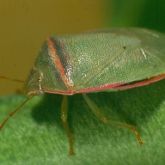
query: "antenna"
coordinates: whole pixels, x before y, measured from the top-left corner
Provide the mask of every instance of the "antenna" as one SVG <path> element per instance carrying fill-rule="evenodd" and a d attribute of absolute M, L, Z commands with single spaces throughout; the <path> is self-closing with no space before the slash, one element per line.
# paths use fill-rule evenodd
<path fill-rule="evenodd" d="M 0 76 L 0 79 L 3 79 L 12 81 L 16 82 L 23 83 L 26 81 L 23 80 L 11 78 L 4 76 Z"/>

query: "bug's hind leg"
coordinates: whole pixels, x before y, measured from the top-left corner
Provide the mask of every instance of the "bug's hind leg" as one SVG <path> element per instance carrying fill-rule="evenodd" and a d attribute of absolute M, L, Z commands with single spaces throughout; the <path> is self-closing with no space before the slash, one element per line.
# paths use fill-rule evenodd
<path fill-rule="evenodd" d="M 140 134 L 135 127 L 136 126 L 134 126 L 130 124 L 120 122 L 111 120 L 104 115 L 99 108 L 86 94 L 82 94 L 84 99 L 90 108 L 93 113 L 94 113 L 96 117 L 104 123 L 108 124 L 112 124 L 117 126 L 121 128 L 126 128 L 128 129 L 135 134 L 136 138 L 139 143 L 139 144 L 143 144 L 143 140 L 141 138 Z"/>
<path fill-rule="evenodd" d="M 66 132 L 68 138 L 69 146 L 69 155 L 73 155 L 74 153 L 73 143 L 74 143 L 73 135 L 70 129 L 68 121 L 68 100 L 67 96 L 63 96 L 63 98 L 61 108 L 61 118 L 63 125 L 64 128 Z"/>

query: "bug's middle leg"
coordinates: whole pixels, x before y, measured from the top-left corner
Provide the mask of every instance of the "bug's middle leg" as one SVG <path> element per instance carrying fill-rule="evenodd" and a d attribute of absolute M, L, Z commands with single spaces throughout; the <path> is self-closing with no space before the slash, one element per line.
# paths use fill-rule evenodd
<path fill-rule="evenodd" d="M 68 100 L 67 96 L 63 96 L 63 98 L 61 108 L 61 118 L 63 125 L 64 128 L 66 132 L 68 138 L 69 146 L 69 155 L 73 155 L 74 153 L 73 143 L 74 143 L 73 135 L 70 129 L 68 121 Z"/>
<path fill-rule="evenodd" d="M 106 117 L 99 108 L 86 94 L 82 94 L 84 99 L 88 105 L 89 107 L 96 117 L 104 123 L 111 124 L 113 124 L 121 128 L 126 128 L 128 129 L 135 134 L 137 141 L 141 144 L 143 144 L 143 140 L 141 138 L 140 134 L 135 127 L 136 126 L 134 126 L 130 124 L 120 122 L 112 120 L 108 120 L 110 119 Z"/>

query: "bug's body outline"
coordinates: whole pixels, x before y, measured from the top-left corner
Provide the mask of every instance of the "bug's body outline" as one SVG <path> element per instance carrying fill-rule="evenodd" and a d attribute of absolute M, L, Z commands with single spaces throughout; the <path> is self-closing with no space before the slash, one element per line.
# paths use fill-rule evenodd
<path fill-rule="evenodd" d="M 74 64 L 74 60 L 80 61 L 83 60 L 87 62 L 89 61 L 83 58 L 85 57 L 74 57 L 74 51 L 79 53 L 80 55 L 84 53 L 78 50 L 82 48 L 83 43 L 86 47 L 87 57 L 89 54 L 89 60 L 93 59 L 92 58 L 89 53 L 88 46 L 84 44 L 84 40 L 88 40 L 88 44 L 96 47 L 96 44 L 92 43 L 93 39 L 98 38 L 103 35 L 108 37 L 112 37 L 113 42 L 112 48 L 109 49 L 113 51 L 115 50 L 114 45 L 119 42 L 119 46 L 120 50 L 118 55 L 111 54 L 109 57 L 114 56 L 113 59 L 116 65 L 116 58 L 118 58 L 124 54 L 124 58 L 126 52 L 132 55 L 127 56 L 134 60 L 138 59 L 138 62 L 144 63 L 146 65 L 145 70 L 153 70 L 154 73 L 154 66 L 152 65 L 158 65 L 161 59 L 165 59 L 162 55 L 160 59 L 148 51 L 151 49 L 159 55 L 161 53 L 165 53 L 165 49 L 158 50 L 159 46 L 157 46 L 154 48 L 149 48 L 155 41 L 160 40 L 165 40 L 165 36 L 161 37 L 160 33 L 158 33 L 144 29 L 132 28 L 127 29 L 119 28 L 116 30 L 113 29 L 109 31 L 79 34 L 75 35 L 73 38 L 69 39 L 70 36 L 54 37 L 48 37 L 47 41 L 42 46 L 46 48 L 41 49 L 41 54 L 36 61 L 35 72 L 34 76 L 31 74 L 26 84 L 28 89 L 36 82 L 35 77 L 37 73 L 39 78 L 42 73 L 43 81 L 50 78 L 56 75 L 56 78 L 48 80 L 53 82 L 54 79 L 57 84 L 63 85 L 57 90 L 52 82 L 50 89 L 48 84 L 41 81 L 38 83 L 40 87 L 35 87 L 31 90 L 27 91 L 28 94 L 35 93 L 43 93 L 41 92 L 67 95 L 71 95 L 83 93 L 110 91 L 122 90 L 147 85 L 155 82 L 165 78 L 165 65 L 163 64 L 160 69 L 152 76 L 149 73 L 144 76 L 141 72 L 137 73 L 142 75 L 140 79 L 136 79 L 134 75 L 132 75 L 132 79 L 130 73 L 121 71 L 125 74 L 126 79 L 122 81 L 114 82 L 109 82 L 101 84 L 100 82 L 96 85 L 88 86 L 84 85 L 82 88 L 77 87 L 79 84 L 88 83 L 89 79 L 90 73 L 89 75 L 88 70 L 81 75 L 88 74 L 87 81 L 84 76 L 84 82 L 75 83 L 75 77 L 72 76 L 76 70 L 70 63 Z M 42 72 L 45 71 L 45 68 L 41 68 L 37 63 L 38 60 L 40 65 L 45 62 L 45 64 L 52 64 L 51 68 L 46 68 L 47 72 L 51 72 L 51 70 L 55 70 L 54 74 L 50 73 L 49 77 L 48 75 Z M 116 77 L 120 74 L 120 65 L 119 67 L 119 71 L 113 75 L 111 81 Z M 126 33 L 130 36 L 133 35 L 132 39 L 133 45 L 130 41 L 126 41 L 130 38 L 127 38 Z M 100 64 L 96 66 L 88 67 L 90 69 L 89 72 L 91 72 L 91 68 L 102 67 Z M 127 60 L 122 62 L 126 66 L 128 62 Z M 112 73 L 104 73 L 105 76 L 108 76 Z M 108 59 L 108 55 L 104 53 L 104 57 Z M 126 78 L 134 80 L 127 82 Z M 143 37 L 140 33 L 144 34 L 144 42 L 142 37 Z M 118 41 L 119 36 L 122 40 L 121 42 Z M 98 52 L 103 47 L 98 47 Z M 154 60 L 149 59 L 153 55 Z M 76 38 L 77 42 L 71 41 Z M 79 36 L 83 41 L 77 39 Z M 72 48 L 67 48 L 71 46 L 68 44 L 72 44 Z M 73 53 L 73 55 L 68 53 L 69 51 Z M 98 60 L 98 64 L 100 59 L 95 59 L 93 60 Z M 87 35 L 91 35 L 92 39 Z M 48 60 L 40 60 L 43 58 Z M 109 33 L 113 35 L 108 36 Z M 130 52 L 133 51 L 135 55 Z M 97 62 L 93 63 L 97 65 Z M 113 68 L 112 66 L 112 71 L 116 66 Z M 160 67 L 156 66 L 156 69 Z M 104 80 L 104 78 L 98 81 Z M 153 63 L 155 59 L 155 64 Z M 105 67 L 104 70 L 108 68 Z M 137 68 L 135 71 L 139 70 Z M 30 82 L 33 78 L 34 80 Z M 116 33 L 119 31 L 119 34 Z M 65 44 L 67 45 L 65 48 Z M 51 65 L 47 65 L 48 67 Z M 82 36 L 85 35 L 85 37 Z M 74 45 L 75 43 L 75 49 Z"/>

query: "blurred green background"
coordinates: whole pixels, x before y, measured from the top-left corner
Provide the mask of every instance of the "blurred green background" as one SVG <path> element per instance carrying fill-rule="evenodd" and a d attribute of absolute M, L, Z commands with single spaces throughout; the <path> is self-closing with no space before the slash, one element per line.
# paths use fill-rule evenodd
<path fill-rule="evenodd" d="M 93 29 L 105 28 L 121 26 L 139 26 L 157 30 L 160 31 L 165 31 L 165 2 L 162 0 L 82 0 L 34 0 L 1 0 L 0 5 L 0 75 L 5 75 L 11 77 L 22 79 L 26 79 L 41 45 L 45 38 L 51 34 L 75 33 Z M 19 84 L 7 81 L 1 81 L 0 92 L 1 94 L 10 93 L 22 87 Z"/>
<path fill-rule="evenodd" d="M 28 165 L 45 164 L 52 165 L 56 164 L 63 165 L 69 164 L 84 165 L 92 164 L 105 165 L 109 164 L 116 165 L 137 165 L 164 165 L 165 159 L 164 155 L 165 147 L 164 143 L 165 135 L 165 85 L 165 80 L 154 84 L 125 91 L 108 93 L 104 92 L 89 94 L 90 98 L 95 101 L 104 113 L 121 121 L 136 125 L 142 136 L 145 143 L 142 147 L 138 145 L 133 135 L 127 129 L 118 129 L 103 124 L 95 118 L 84 101 L 81 95 L 76 95 L 69 98 L 69 120 L 72 130 L 74 131 L 76 156 L 69 158 L 67 154 L 68 144 L 66 136 L 60 120 L 60 105 L 62 97 L 58 95 L 45 95 L 41 97 L 36 97 L 26 104 L 20 113 L 17 113 L 7 124 L 0 134 L 0 164 L 5 165 L 20 165 L 24 164 Z M 25 80 L 33 64 L 42 43 L 48 35 L 52 34 L 75 33 L 93 29 L 105 28 L 123 26 L 138 26 L 165 32 L 165 4 L 163 0 L 62 0 L 0 0 L 0 75 L 2 75 Z M 0 121 L 15 107 L 21 103 L 25 96 L 13 95 L 0 97 Z M 0 94 L 12 93 L 21 88 L 20 84 L 4 80 L 0 80 Z"/>
<path fill-rule="evenodd" d="M 107 13 L 105 21 L 106 25 L 111 26 L 134 26 L 143 27 L 160 31 L 164 32 L 165 30 L 165 1 L 163 0 L 109 0 L 106 1 L 107 5 L 106 10 Z"/>

